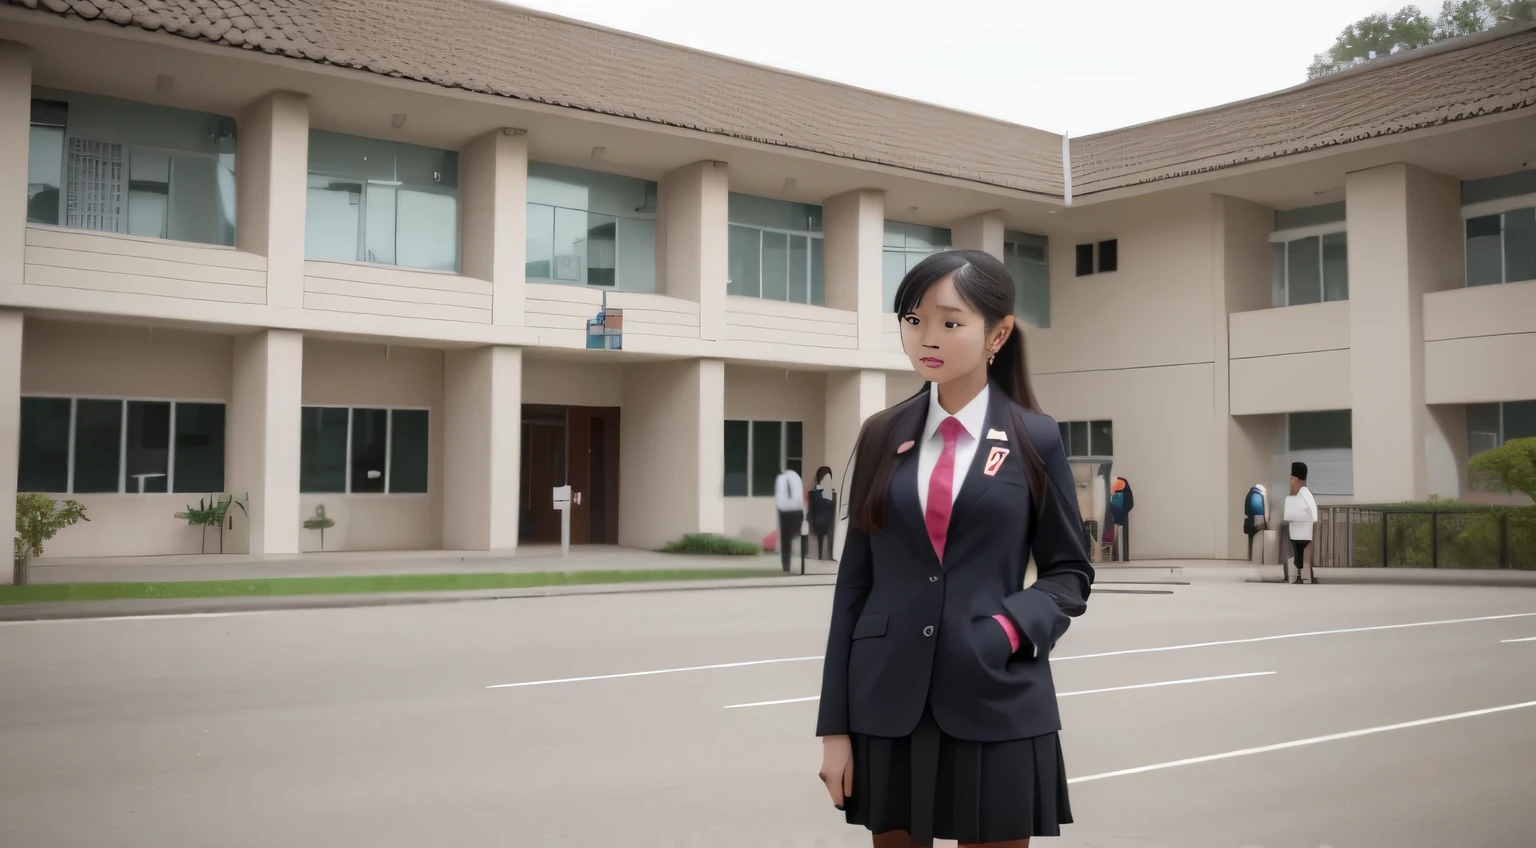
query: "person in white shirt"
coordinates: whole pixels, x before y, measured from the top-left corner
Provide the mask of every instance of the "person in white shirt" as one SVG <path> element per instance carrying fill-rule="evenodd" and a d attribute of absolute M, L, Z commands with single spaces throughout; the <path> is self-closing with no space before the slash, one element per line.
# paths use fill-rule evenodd
<path fill-rule="evenodd" d="M 779 520 L 779 534 L 778 545 L 781 555 L 781 562 L 784 573 L 790 573 L 790 553 L 793 540 L 801 536 L 801 531 L 804 520 L 805 494 L 801 477 L 794 469 L 785 469 L 775 480 L 775 503 Z"/>
<path fill-rule="evenodd" d="M 1318 508 L 1314 497 L 1306 485 L 1308 469 L 1304 462 L 1292 462 L 1290 489 L 1292 497 L 1287 499 L 1285 517 L 1288 522 L 1289 535 L 1293 545 L 1296 570 L 1294 584 L 1301 584 L 1305 550 L 1313 538 L 1313 527 L 1318 519 Z"/>

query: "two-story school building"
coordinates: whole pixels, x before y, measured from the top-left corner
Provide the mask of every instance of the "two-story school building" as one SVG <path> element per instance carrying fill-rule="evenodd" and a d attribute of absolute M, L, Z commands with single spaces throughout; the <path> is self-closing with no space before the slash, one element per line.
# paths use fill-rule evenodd
<path fill-rule="evenodd" d="M 1078 139 L 822 81 L 485 1 L 366 0 L 315 4 L 14 0 L 0 6 L 0 508 L 12 510 L 11 487 L 81 500 L 91 518 L 52 541 L 48 556 L 196 554 L 206 535 L 174 514 L 222 492 L 239 499 L 224 549 L 272 556 L 320 549 L 321 534 L 303 525 L 324 508 L 326 550 L 502 550 L 559 539 L 552 487 L 573 486 L 573 541 L 654 547 L 689 531 L 760 538 L 773 527 L 772 480 L 782 467 L 843 469 L 862 420 L 920 387 L 901 351 L 891 295 L 904 272 L 929 252 L 956 246 L 992 251 L 1012 269 L 1037 391 L 1078 467 L 1084 518 L 1101 518 L 1108 478 L 1126 476 L 1137 493 L 1131 537 L 1134 557 L 1242 557 L 1240 498 L 1255 481 L 1283 488 L 1291 459 L 1308 460 L 1320 498 L 1374 503 L 1430 496 L 1487 497 L 1465 471 L 1469 455 L 1536 429 L 1536 28 L 1513 28 L 1412 51 L 1262 98 Z"/>

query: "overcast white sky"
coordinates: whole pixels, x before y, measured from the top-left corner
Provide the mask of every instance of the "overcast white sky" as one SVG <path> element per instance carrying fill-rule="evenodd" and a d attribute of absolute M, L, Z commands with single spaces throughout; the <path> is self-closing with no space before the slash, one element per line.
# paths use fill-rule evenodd
<path fill-rule="evenodd" d="M 1079 135 L 1124 126 L 1258 95 L 1302 82 L 1313 55 L 1326 49 L 1344 26 L 1365 15 L 1399 8 L 1407 0 L 1290 0 L 1286 2 L 1243 0 L 1098 0 L 1084 5 L 1048 0 L 724 0 L 516 0 L 520 5 L 696 48 L 849 84 L 997 117 L 1051 131 Z M 1432 0 L 1421 0 L 1420 6 L 1433 15 L 1439 8 Z"/>

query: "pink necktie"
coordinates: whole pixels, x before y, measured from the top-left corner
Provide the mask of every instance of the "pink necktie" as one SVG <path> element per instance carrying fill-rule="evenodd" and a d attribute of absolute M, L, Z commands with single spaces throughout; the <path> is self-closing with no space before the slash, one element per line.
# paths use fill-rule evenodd
<path fill-rule="evenodd" d="M 963 425 L 954 417 L 948 417 L 939 425 L 939 432 L 943 438 L 943 448 L 929 481 L 925 521 L 928 533 L 938 559 L 942 564 L 953 503 L 953 486 L 957 444 L 961 434 L 965 432 Z"/>

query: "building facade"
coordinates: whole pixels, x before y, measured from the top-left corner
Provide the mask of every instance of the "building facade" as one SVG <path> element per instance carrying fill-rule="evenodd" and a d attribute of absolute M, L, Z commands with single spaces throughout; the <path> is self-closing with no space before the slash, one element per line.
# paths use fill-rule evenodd
<path fill-rule="evenodd" d="M 573 486 L 573 541 L 655 547 L 690 531 L 760 538 L 773 528 L 772 477 L 785 466 L 842 472 L 863 419 L 921 387 L 901 352 L 891 301 L 896 281 L 925 254 L 953 246 L 1000 256 L 1019 282 L 1018 309 L 1041 404 L 1057 421 L 1079 472 L 1084 518 L 1102 515 L 1105 477 L 1126 476 L 1138 492 L 1131 543 L 1136 558 L 1243 556 L 1240 498 L 1255 481 L 1282 487 L 1292 458 L 1309 461 L 1319 496 L 1364 504 L 1442 496 L 1498 499 L 1466 474 L 1468 455 L 1536 430 L 1536 29 L 1512 29 L 1426 48 L 1260 99 L 1071 141 L 1050 133 L 857 90 L 490 3 L 369 0 L 210 18 L 204 4 L 13 3 L 0 7 L 0 482 L 84 502 L 91 518 L 51 542 L 47 556 L 196 554 L 210 538 L 174 515 L 203 498 L 234 497 L 223 550 L 277 556 L 322 548 L 312 519 L 326 515 L 325 550 L 505 549 L 559 538 L 552 487 Z"/>

